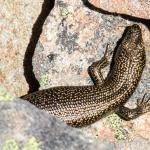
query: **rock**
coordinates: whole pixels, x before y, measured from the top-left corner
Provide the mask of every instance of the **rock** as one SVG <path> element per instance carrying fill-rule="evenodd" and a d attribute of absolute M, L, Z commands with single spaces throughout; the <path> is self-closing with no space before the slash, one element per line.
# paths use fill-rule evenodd
<path fill-rule="evenodd" d="M 150 1 L 133 0 L 132 1 L 128 0 L 121 0 L 123 1 L 117 0 L 110 0 L 112 1 L 104 0 L 85 0 L 83 1 L 88 1 L 95 6 L 95 7 L 100 8 L 109 12 L 116 13 L 125 14 L 141 18 L 150 19 L 150 12 L 149 8 L 150 6 Z"/>
<path fill-rule="evenodd" d="M 67 126 L 65 123 L 36 108 L 32 105 L 25 101 L 19 100 L 21 99 L 17 99 L 12 102 L 0 102 L 0 142 L 0 148 L 1 150 L 8 145 L 12 147 L 13 146 L 17 147 L 24 148 L 30 145 L 30 146 L 35 147 L 38 149 L 45 150 L 74 150 L 81 149 L 79 150 L 87 149 L 85 150 L 101 149 L 105 149 L 103 150 L 109 149 L 113 150 L 114 148 L 114 144 L 109 142 L 108 140 L 104 141 L 97 140 L 93 138 L 91 138 L 85 135 L 84 134 L 81 129 L 78 129 Z"/>
<path fill-rule="evenodd" d="M 24 78 L 23 73 L 23 61 L 26 48 L 29 42 L 32 31 L 32 27 L 37 17 L 40 12 L 42 4 L 40 1 L 33 0 L 31 3 L 30 0 L 22 1 L 24 0 L 15 0 L 11 2 L 8 0 L 5 1 L 1 1 L 0 6 L 2 8 L 4 8 L 0 10 L 0 85 L 3 85 L 9 91 L 13 93 L 18 96 L 23 93 L 27 92 L 28 87 Z M 23 84 L 24 88 L 21 88 Z"/>
<path fill-rule="evenodd" d="M 129 140 L 111 141 L 108 139 L 101 139 L 93 138 L 87 135 L 82 129 L 78 128 L 73 128 L 67 125 L 63 122 L 55 117 L 51 116 L 46 112 L 40 110 L 26 101 L 20 99 L 16 99 L 10 102 L 5 102 L 0 99 L 0 149 L 3 150 L 9 149 L 14 150 L 21 150 L 19 149 L 26 150 L 26 149 L 33 150 L 73 150 L 94 150 L 92 149 L 101 150 L 108 150 L 125 149 L 128 144 L 129 149 L 148 150 L 150 145 L 150 142 L 143 138 L 137 136 L 135 139 Z M 139 142 L 143 146 L 141 147 L 139 146 Z"/>

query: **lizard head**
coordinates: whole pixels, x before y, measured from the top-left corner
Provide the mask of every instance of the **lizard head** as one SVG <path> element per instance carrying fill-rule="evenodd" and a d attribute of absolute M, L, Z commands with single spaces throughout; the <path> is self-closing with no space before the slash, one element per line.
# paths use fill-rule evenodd
<path fill-rule="evenodd" d="M 123 41 L 123 43 L 134 44 L 138 45 L 139 43 L 143 42 L 142 37 L 141 29 L 140 29 L 139 25 L 135 24 L 134 25 L 127 27 L 125 37 Z"/>
<path fill-rule="evenodd" d="M 142 37 L 141 29 L 140 29 L 139 25 L 135 24 L 134 25 L 127 27 L 127 28 L 124 34 L 120 47 L 121 51 L 119 52 L 123 54 L 122 55 L 129 57 L 127 58 L 133 58 L 138 56 L 136 55 L 142 54 L 144 51 L 144 45 Z"/>

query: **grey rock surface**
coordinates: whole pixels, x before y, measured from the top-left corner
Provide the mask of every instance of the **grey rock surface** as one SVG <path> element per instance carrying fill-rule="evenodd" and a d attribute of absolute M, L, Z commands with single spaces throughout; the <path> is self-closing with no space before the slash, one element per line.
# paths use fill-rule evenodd
<path fill-rule="evenodd" d="M 11 102 L 6 102 L 0 101 L 0 150 L 4 150 L 4 145 L 6 146 L 7 141 L 11 139 L 15 140 L 19 148 L 22 150 L 25 146 L 28 140 L 32 137 L 36 139 L 38 146 L 35 150 L 95 150 L 125 150 L 128 146 L 128 149 L 147 150 L 149 149 L 150 142 L 145 139 L 140 137 L 136 137 L 135 139 L 131 140 L 122 140 L 117 142 L 113 141 L 109 141 L 109 139 L 99 139 L 93 138 L 85 134 L 82 129 L 74 128 L 68 126 L 63 122 L 54 117 L 50 116 L 47 112 L 42 111 L 38 109 L 29 103 L 20 99 L 16 99 Z M 33 150 L 33 147 L 28 149 Z M 12 150 L 16 150 L 15 148 Z"/>
<path fill-rule="evenodd" d="M 21 99 L 17 99 L 12 102 L 0 102 L 0 150 L 1 150 L 5 142 L 9 139 L 14 139 L 21 149 L 29 139 L 30 138 L 34 136 L 39 144 L 39 148 L 43 150 L 87 150 L 100 149 L 104 150 L 109 149 L 113 150 L 114 148 L 114 144 L 107 141 L 102 141 L 94 139 L 84 135 L 84 134 L 81 129 L 78 129 L 67 126 L 65 123 L 57 119 L 38 109 L 32 105 L 25 101 L 19 100 Z"/>

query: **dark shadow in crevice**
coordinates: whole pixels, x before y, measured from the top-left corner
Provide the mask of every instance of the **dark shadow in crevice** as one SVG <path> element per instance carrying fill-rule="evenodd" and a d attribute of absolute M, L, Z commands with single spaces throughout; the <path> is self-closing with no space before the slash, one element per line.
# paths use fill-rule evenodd
<path fill-rule="evenodd" d="M 144 24 L 150 31 L 150 19 L 147 19 L 135 17 L 130 15 L 117 13 L 111 12 L 109 12 L 100 8 L 98 8 L 93 5 L 87 0 L 82 0 L 83 4 L 90 9 L 94 11 L 96 11 L 103 14 L 108 15 L 118 16 L 122 17 L 122 18 L 130 21 L 134 21 L 135 22 Z"/>
<path fill-rule="evenodd" d="M 42 28 L 45 21 L 49 14 L 53 8 L 55 3 L 55 0 L 44 0 L 43 4 L 42 5 L 42 9 L 39 16 L 34 24 L 32 29 L 32 33 L 29 44 L 28 45 L 25 53 L 23 65 L 24 69 L 24 75 L 29 86 L 29 90 L 28 93 L 31 93 L 39 90 L 40 85 L 34 74 L 33 69 L 32 60 L 36 46 L 36 45 L 38 42 L 40 36 L 42 32 Z"/>

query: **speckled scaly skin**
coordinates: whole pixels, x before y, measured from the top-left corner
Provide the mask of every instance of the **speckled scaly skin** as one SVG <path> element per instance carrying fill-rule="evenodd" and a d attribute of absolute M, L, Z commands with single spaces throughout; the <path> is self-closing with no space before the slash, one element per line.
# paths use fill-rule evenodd
<path fill-rule="evenodd" d="M 124 107 L 124 105 L 135 90 L 141 77 L 146 61 L 145 52 L 141 31 L 140 27 L 135 24 L 128 27 L 125 32 L 119 45 L 114 54 L 112 59 L 111 68 L 106 78 L 104 80 L 101 73 L 101 69 L 108 65 L 108 54 L 107 49 L 103 58 L 99 61 L 93 63 L 89 68 L 89 72 L 94 82 L 94 85 L 86 86 L 67 86 L 55 87 L 39 91 L 23 96 L 22 98 L 37 106 L 38 108 L 43 109 L 49 112 L 49 113 L 62 119 L 69 125 L 77 127 L 81 127 L 92 123 L 100 119 L 106 114 L 110 112 L 115 112 L 121 117 L 127 120 L 133 119 L 146 112 L 150 111 L 150 104 L 149 99 L 147 100 L 143 97 L 142 101 L 138 101 L 136 109 L 131 109 Z"/>

